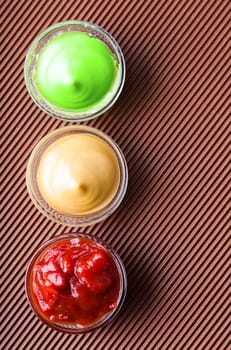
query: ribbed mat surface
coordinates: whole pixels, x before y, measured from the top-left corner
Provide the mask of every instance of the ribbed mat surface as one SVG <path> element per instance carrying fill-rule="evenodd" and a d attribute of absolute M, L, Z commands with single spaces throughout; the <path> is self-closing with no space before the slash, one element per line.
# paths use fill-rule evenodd
<path fill-rule="evenodd" d="M 185 0 L 161 1 L 141 0 L 135 1 L 83 0 L 79 1 L 41 0 L 16 1 L 4 0 L 1 11 L 2 31 L 1 106 L 2 118 L 1 131 L 2 199 L 1 296 L 2 314 L 1 349 L 6 350 L 112 350 L 193 349 L 220 350 L 229 348 L 228 307 L 228 268 L 230 228 L 229 224 L 230 154 L 229 112 L 228 107 L 229 67 L 228 36 L 230 32 L 230 6 L 227 0 Z M 122 95 L 114 107 L 104 115 L 88 124 L 96 127 L 107 133 L 117 141 L 126 156 L 129 170 L 129 185 L 126 197 L 119 209 L 103 223 L 79 230 L 97 235 L 110 243 L 120 254 L 127 270 L 129 287 L 125 305 L 115 321 L 101 330 L 80 336 L 64 334 L 52 330 L 41 323 L 32 312 L 27 302 L 24 290 L 25 269 L 33 251 L 45 240 L 65 232 L 75 232 L 76 230 L 59 226 L 44 218 L 33 205 L 26 191 L 25 171 L 28 158 L 35 144 L 50 131 L 64 125 L 46 115 L 35 106 L 24 87 L 23 66 L 27 49 L 36 35 L 50 25 L 67 19 L 76 19 L 94 22 L 102 26 L 114 36 L 122 48 L 127 64 L 126 84 Z"/>

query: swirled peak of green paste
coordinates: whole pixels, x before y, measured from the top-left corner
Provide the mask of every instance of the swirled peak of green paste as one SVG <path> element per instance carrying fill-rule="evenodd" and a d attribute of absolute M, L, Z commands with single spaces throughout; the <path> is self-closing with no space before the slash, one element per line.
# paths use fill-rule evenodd
<path fill-rule="evenodd" d="M 43 97 L 50 103 L 60 108 L 71 111 L 85 111 L 99 104 L 112 89 L 118 70 L 118 64 L 115 58 L 107 46 L 102 42 L 96 38 L 81 32 L 67 32 L 51 39 L 42 49 L 39 54 L 35 71 L 35 81 L 38 89 Z"/>

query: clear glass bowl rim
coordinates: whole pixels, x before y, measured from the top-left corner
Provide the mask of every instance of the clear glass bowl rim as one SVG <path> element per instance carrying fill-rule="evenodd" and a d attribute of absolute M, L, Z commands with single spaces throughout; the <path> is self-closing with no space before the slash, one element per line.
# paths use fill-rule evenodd
<path fill-rule="evenodd" d="M 126 66 L 124 57 L 121 49 L 119 45 L 112 35 L 100 26 L 90 22 L 84 21 L 75 20 L 66 21 L 57 23 L 48 27 L 44 31 L 39 34 L 35 38 L 32 42 L 28 50 L 24 63 L 24 78 L 26 87 L 32 99 L 39 108 L 46 113 L 51 116 L 59 120 L 67 122 L 81 122 L 90 120 L 98 117 L 110 109 L 114 104 L 118 98 L 122 91 L 124 85 L 126 73 Z M 117 58 L 121 72 L 121 78 L 119 82 L 118 86 L 111 98 L 108 102 L 96 111 L 82 112 L 75 112 L 67 111 L 63 109 L 57 107 L 51 104 L 42 97 L 38 91 L 35 85 L 31 83 L 30 75 L 31 57 L 39 44 L 45 37 L 53 31 L 70 26 L 75 26 L 75 25 L 83 28 L 87 28 L 96 32 L 110 42 L 111 47 L 112 46 Z"/>
<path fill-rule="evenodd" d="M 128 182 L 128 170 L 126 160 L 122 151 L 115 141 L 110 136 L 98 129 L 89 126 L 72 125 L 74 126 L 67 126 L 54 130 L 43 137 L 34 148 L 29 158 L 26 171 L 26 183 L 29 196 L 36 207 L 40 212 L 51 220 L 55 222 L 63 225 L 76 227 L 89 226 L 104 220 L 112 214 L 118 207 L 121 203 L 126 193 Z M 45 147 L 43 151 L 46 149 L 45 145 L 49 146 L 52 142 L 49 143 L 49 141 L 69 134 L 70 133 L 80 132 L 92 134 L 101 138 L 112 148 L 117 158 L 120 168 L 120 182 L 118 190 L 115 196 L 109 205 L 97 212 L 91 214 L 79 216 L 71 216 L 60 213 L 53 209 L 46 203 L 41 195 L 36 194 L 36 188 L 38 193 L 39 192 L 36 186 L 36 177 L 33 175 L 36 171 L 36 162 L 38 162 L 37 157 L 42 153 L 41 149 Z M 43 200 L 45 204 L 41 205 Z M 47 208 L 43 207 L 46 205 Z"/>
<path fill-rule="evenodd" d="M 127 290 L 127 277 L 125 268 L 123 263 L 120 257 L 116 251 L 106 242 L 102 239 L 96 236 L 90 234 L 80 233 L 64 233 L 64 234 L 54 237 L 46 241 L 39 245 L 37 249 L 34 251 L 26 269 L 25 280 L 25 288 L 26 296 L 30 306 L 35 314 L 43 323 L 47 325 L 53 329 L 66 333 L 79 334 L 90 332 L 104 326 L 113 320 L 118 314 L 124 302 L 126 296 Z M 41 315 L 34 305 L 30 290 L 30 278 L 33 267 L 36 262 L 46 250 L 55 243 L 67 239 L 77 238 L 82 237 L 90 240 L 95 242 L 101 246 L 109 252 L 115 262 L 119 272 L 121 285 L 120 290 L 117 307 L 110 313 L 96 323 L 91 325 L 75 328 L 70 328 L 57 324 L 50 322 Z"/>

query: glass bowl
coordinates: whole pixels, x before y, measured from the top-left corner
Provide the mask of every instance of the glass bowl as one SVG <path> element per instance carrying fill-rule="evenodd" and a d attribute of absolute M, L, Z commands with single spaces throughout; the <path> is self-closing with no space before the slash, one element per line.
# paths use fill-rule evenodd
<path fill-rule="evenodd" d="M 54 329 L 62 332 L 78 334 L 92 331 L 106 325 L 116 317 L 122 306 L 126 295 L 127 289 L 127 281 L 126 272 L 123 264 L 118 254 L 106 243 L 102 240 L 94 236 L 80 233 L 76 233 L 74 234 L 66 234 L 56 237 L 45 242 L 36 250 L 31 259 L 26 270 L 25 283 L 26 296 L 32 309 L 38 318 L 44 323 Z M 94 244 L 96 244 L 99 248 L 104 250 L 112 259 L 118 272 L 119 280 L 119 293 L 117 301 L 117 304 L 113 310 L 106 314 L 100 319 L 97 320 L 97 322 L 86 325 L 82 325 L 75 323 L 66 323 L 61 321 L 57 322 L 53 322 L 48 318 L 44 316 L 44 315 L 37 305 L 36 297 L 33 292 L 32 289 L 33 274 L 36 269 L 35 264 L 41 260 L 45 253 L 49 248 L 53 247 L 59 243 L 73 240 L 73 241 L 79 238 L 82 238 L 88 240 Z"/>
<path fill-rule="evenodd" d="M 122 90 L 125 79 L 125 72 L 126 70 L 124 57 L 118 44 L 112 36 L 102 28 L 92 23 L 81 21 L 69 21 L 56 24 L 48 28 L 38 36 L 36 38 L 31 45 L 25 59 L 24 72 L 25 81 L 28 92 L 34 101 L 43 111 L 59 120 L 71 122 L 80 122 L 89 120 L 97 117 L 108 110 L 116 101 Z M 112 54 L 116 62 L 118 68 L 114 83 L 111 89 L 101 101 L 87 110 L 81 111 L 75 111 L 61 108 L 51 103 L 43 97 L 36 85 L 35 78 L 34 79 L 38 60 L 40 53 L 50 40 L 66 32 L 82 32 L 98 39 L 105 44 Z"/>
<path fill-rule="evenodd" d="M 126 161 L 124 156 L 118 145 L 109 136 L 95 128 L 86 126 L 79 126 L 71 126 L 60 128 L 48 134 L 42 139 L 41 139 L 32 152 L 27 165 L 26 178 L 27 188 L 30 196 L 34 204 L 40 212 L 53 221 L 57 223 L 69 226 L 85 226 L 92 225 L 105 219 L 115 211 L 123 199 L 126 192 L 128 181 L 128 171 Z M 95 211 L 93 210 L 89 213 L 77 213 L 73 215 L 73 213 L 57 210 L 53 206 L 49 205 L 42 195 L 39 189 L 37 175 L 40 162 L 43 154 L 55 141 L 59 140 L 65 136 L 74 135 L 76 134 L 85 134 L 95 136 L 101 141 L 105 142 L 114 155 L 117 160 L 119 173 L 118 176 L 118 185 L 114 194 L 109 203 L 104 207 L 99 208 Z"/>

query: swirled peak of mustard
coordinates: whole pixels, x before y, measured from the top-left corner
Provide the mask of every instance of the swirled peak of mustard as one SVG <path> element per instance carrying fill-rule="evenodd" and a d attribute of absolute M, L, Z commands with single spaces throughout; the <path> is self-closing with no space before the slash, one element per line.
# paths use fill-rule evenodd
<path fill-rule="evenodd" d="M 118 189 L 120 180 L 120 172 L 119 163 L 115 153 L 108 143 L 97 136 L 89 134 L 73 134 L 64 136 L 54 141 L 45 151 L 42 155 L 38 166 L 37 177 L 37 182 L 39 190 L 45 201 L 54 209 L 62 214 L 71 215 L 83 215 L 93 213 L 106 207 L 113 199 Z"/>

